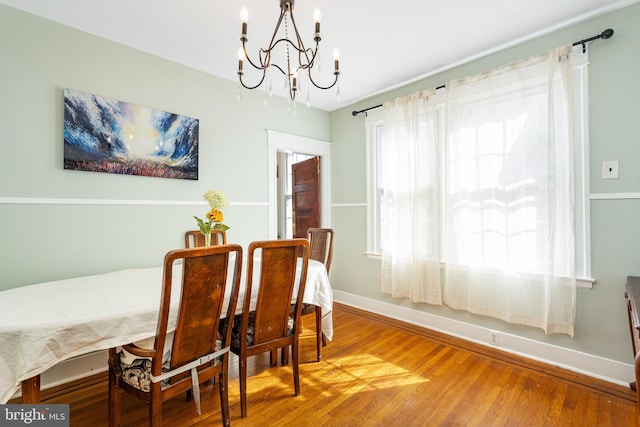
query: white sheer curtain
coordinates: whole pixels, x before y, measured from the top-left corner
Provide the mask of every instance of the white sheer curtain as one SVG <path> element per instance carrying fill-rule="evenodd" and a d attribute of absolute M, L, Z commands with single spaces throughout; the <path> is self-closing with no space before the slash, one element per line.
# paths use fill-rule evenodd
<path fill-rule="evenodd" d="M 386 103 L 383 107 L 383 135 L 380 160 L 384 165 L 381 178 L 384 190 L 381 214 L 382 240 L 383 244 L 381 286 L 382 291 L 396 297 L 407 297 L 413 302 L 423 302 L 442 305 L 441 269 L 440 264 L 440 190 L 438 142 L 439 125 L 435 90 L 418 93 Z"/>
<path fill-rule="evenodd" d="M 564 333 L 573 337 L 576 301 L 574 214 L 574 180 L 571 46 L 567 46 L 475 76 L 451 82 L 447 87 L 446 123 L 445 260 L 444 302 L 453 308 L 495 317 L 511 322 L 542 328 L 547 333 Z"/>

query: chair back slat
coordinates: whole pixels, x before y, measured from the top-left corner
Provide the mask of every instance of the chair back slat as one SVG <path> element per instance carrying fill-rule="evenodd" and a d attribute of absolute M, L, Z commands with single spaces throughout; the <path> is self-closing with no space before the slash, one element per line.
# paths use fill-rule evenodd
<path fill-rule="evenodd" d="M 178 315 L 171 349 L 170 369 L 174 369 L 215 351 L 216 341 L 221 317 L 233 318 L 237 302 L 242 258 L 242 248 L 238 245 L 221 245 L 215 246 L 170 251 L 165 258 L 165 274 L 159 326 L 167 329 L 172 286 L 181 286 L 180 301 L 178 308 Z M 177 260 L 182 260 L 182 283 L 171 284 L 174 264 Z M 225 292 L 228 286 L 232 287 L 230 294 L 232 301 L 228 305 L 226 315 L 222 316 Z M 165 334 L 156 336 L 156 348 L 167 346 Z M 185 373 L 171 378 L 170 383 L 174 383 L 189 375 Z M 222 337 L 222 346 L 228 345 L 230 338 Z M 233 275 L 231 282 L 228 276 L 230 271 Z"/>
<path fill-rule="evenodd" d="M 298 239 L 260 241 L 251 243 L 249 247 L 247 277 L 247 284 L 243 312 L 249 312 L 250 306 L 250 295 L 254 286 L 259 286 L 256 302 L 254 327 L 254 346 L 263 343 L 281 339 L 288 339 L 290 310 L 294 289 L 297 289 L 296 300 L 296 305 L 300 305 L 304 291 L 308 260 L 308 243 L 307 239 Z M 259 278 L 254 278 L 254 264 L 255 254 L 260 254 L 260 272 L 259 283 L 254 282 Z M 299 317 L 294 316 L 294 321 L 298 321 Z M 299 267 L 301 274 L 296 274 Z M 249 321 L 245 317 L 242 321 Z"/>
<path fill-rule="evenodd" d="M 307 239 L 309 240 L 310 250 L 309 248 L 310 253 L 309 258 L 323 263 L 325 266 L 328 274 L 330 270 L 333 252 L 334 230 L 329 228 L 309 228 L 307 231 Z"/>
<path fill-rule="evenodd" d="M 205 246 L 205 240 L 204 236 L 201 231 L 197 230 L 190 230 L 185 233 L 185 248 L 201 247 Z M 211 246 L 227 244 L 227 240 L 226 231 L 212 230 L 211 235 Z"/>
<path fill-rule="evenodd" d="M 260 285 L 256 306 L 254 340 L 254 345 L 287 336 L 288 328 L 289 309 L 294 291 L 297 262 L 297 248 L 293 246 L 286 247 L 262 248 L 261 263 Z"/>
<path fill-rule="evenodd" d="M 178 320 L 174 336 L 171 361 L 172 368 L 181 366 L 201 356 L 215 351 L 215 344 L 222 307 L 227 279 L 227 261 L 229 254 L 222 253 L 207 257 L 189 258 L 184 260 L 182 293 L 179 310 Z"/>

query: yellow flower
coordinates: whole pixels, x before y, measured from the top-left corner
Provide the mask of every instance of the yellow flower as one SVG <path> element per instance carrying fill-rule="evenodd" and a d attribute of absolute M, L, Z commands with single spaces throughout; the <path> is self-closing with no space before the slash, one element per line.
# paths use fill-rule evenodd
<path fill-rule="evenodd" d="M 206 214 L 207 221 L 208 220 L 214 222 L 220 223 L 220 222 L 224 221 L 224 216 L 222 212 L 220 210 L 216 209 L 212 209 L 211 211 Z"/>

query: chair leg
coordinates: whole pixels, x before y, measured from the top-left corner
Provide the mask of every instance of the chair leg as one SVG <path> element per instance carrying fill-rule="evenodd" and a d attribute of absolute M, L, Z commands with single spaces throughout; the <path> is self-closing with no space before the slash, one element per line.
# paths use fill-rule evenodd
<path fill-rule="evenodd" d="M 244 418 L 247 416 L 247 405 L 246 390 L 247 376 L 246 355 L 240 355 L 239 359 L 240 381 L 240 397 L 241 413 L 241 417 Z"/>
<path fill-rule="evenodd" d="M 322 341 L 323 336 L 322 327 L 322 308 L 318 306 L 315 307 L 316 339 L 317 357 L 317 361 L 320 362 L 322 357 L 322 345 L 323 339 Z"/>
<path fill-rule="evenodd" d="M 228 389 L 228 362 L 226 361 L 222 363 L 224 363 L 223 372 L 218 375 L 219 391 L 220 395 L 222 424 L 226 427 L 230 427 L 230 414 L 229 410 Z"/>
<path fill-rule="evenodd" d="M 292 362 L 293 368 L 294 386 L 295 396 L 298 396 L 300 393 L 299 369 L 298 346 L 298 341 L 294 339 L 294 343 L 292 345 Z"/>
<path fill-rule="evenodd" d="M 120 387 L 121 373 L 116 367 L 116 354 L 115 349 L 110 349 L 109 360 L 109 383 L 108 398 L 109 402 L 108 413 L 109 427 L 119 427 L 121 422 L 120 406 L 121 400 L 121 392 Z"/>
<path fill-rule="evenodd" d="M 149 418 L 151 427 L 162 427 L 162 400 L 161 391 L 158 383 L 158 390 L 152 390 L 149 405 Z M 153 388 L 156 384 L 152 384 L 151 387 Z"/>

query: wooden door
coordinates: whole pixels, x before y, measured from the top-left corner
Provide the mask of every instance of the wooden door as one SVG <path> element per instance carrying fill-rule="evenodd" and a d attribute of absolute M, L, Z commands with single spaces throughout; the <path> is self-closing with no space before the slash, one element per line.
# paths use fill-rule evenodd
<path fill-rule="evenodd" d="M 292 199 L 293 221 L 293 237 L 306 237 L 307 229 L 311 227 L 320 227 L 320 211 L 321 207 L 320 194 L 320 180 L 319 157 L 316 156 L 310 159 L 292 165 Z"/>

